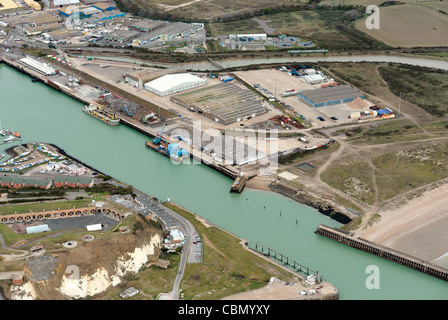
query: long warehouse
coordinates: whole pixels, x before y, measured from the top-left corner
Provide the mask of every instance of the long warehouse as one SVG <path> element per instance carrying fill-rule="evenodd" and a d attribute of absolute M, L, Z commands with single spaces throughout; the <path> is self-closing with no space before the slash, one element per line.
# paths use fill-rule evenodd
<path fill-rule="evenodd" d="M 329 87 L 312 90 L 306 90 L 298 93 L 299 98 L 300 98 L 305 102 L 314 107 L 319 107 L 338 104 L 351 102 L 358 97 L 365 100 L 365 95 L 360 91 L 356 89 L 349 85 L 341 85 L 339 86 Z"/>

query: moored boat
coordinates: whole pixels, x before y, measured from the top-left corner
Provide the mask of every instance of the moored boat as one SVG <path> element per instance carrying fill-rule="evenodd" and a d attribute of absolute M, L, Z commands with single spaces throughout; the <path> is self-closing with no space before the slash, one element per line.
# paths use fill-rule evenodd
<path fill-rule="evenodd" d="M 114 114 L 112 114 L 103 110 L 101 106 L 93 105 L 95 104 L 91 104 L 88 106 L 84 106 L 83 111 L 88 114 L 108 124 L 108 125 L 115 126 L 119 124 L 120 123 L 120 119 Z"/>

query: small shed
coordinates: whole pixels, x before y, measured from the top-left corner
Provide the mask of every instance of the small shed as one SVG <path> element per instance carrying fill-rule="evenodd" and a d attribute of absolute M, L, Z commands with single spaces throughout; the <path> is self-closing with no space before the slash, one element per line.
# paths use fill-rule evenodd
<path fill-rule="evenodd" d="M 102 230 L 102 225 L 100 224 L 95 224 L 91 225 L 87 225 L 86 228 L 87 231 L 95 231 Z"/>
<path fill-rule="evenodd" d="M 124 299 L 131 297 L 139 293 L 139 290 L 134 287 L 129 287 L 120 293 L 120 297 Z"/>
<path fill-rule="evenodd" d="M 50 231 L 49 226 L 47 224 L 43 224 L 41 225 L 26 227 L 26 233 L 28 234 L 37 233 L 46 232 Z"/>

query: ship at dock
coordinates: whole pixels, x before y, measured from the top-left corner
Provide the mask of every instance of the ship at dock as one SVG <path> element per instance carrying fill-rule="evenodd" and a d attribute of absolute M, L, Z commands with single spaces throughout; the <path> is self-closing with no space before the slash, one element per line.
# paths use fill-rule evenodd
<path fill-rule="evenodd" d="M 120 123 L 120 119 L 114 114 L 116 113 L 110 113 L 106 111 L 99 105 L 90 104 L 89 106 L 84 106 L 83 111 L 88 114 L 104 122 L 109 125 L 114 126 L 116 126 Z"/>

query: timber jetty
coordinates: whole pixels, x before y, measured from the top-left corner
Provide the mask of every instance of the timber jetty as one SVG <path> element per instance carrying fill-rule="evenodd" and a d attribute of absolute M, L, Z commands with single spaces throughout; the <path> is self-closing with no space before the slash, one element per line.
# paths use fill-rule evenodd
<path fill-rule="evenodd" d="M 347 245 L 354 248 L 362 250 L 380 257 L 400 264 L 413 269 L 435 277 L 448 282 L 448 269 L 424 260 L 390 248 L 367 240 L 340 229 L 331 227 L 324 225 L 319 225 L 315 233 Z"/>

